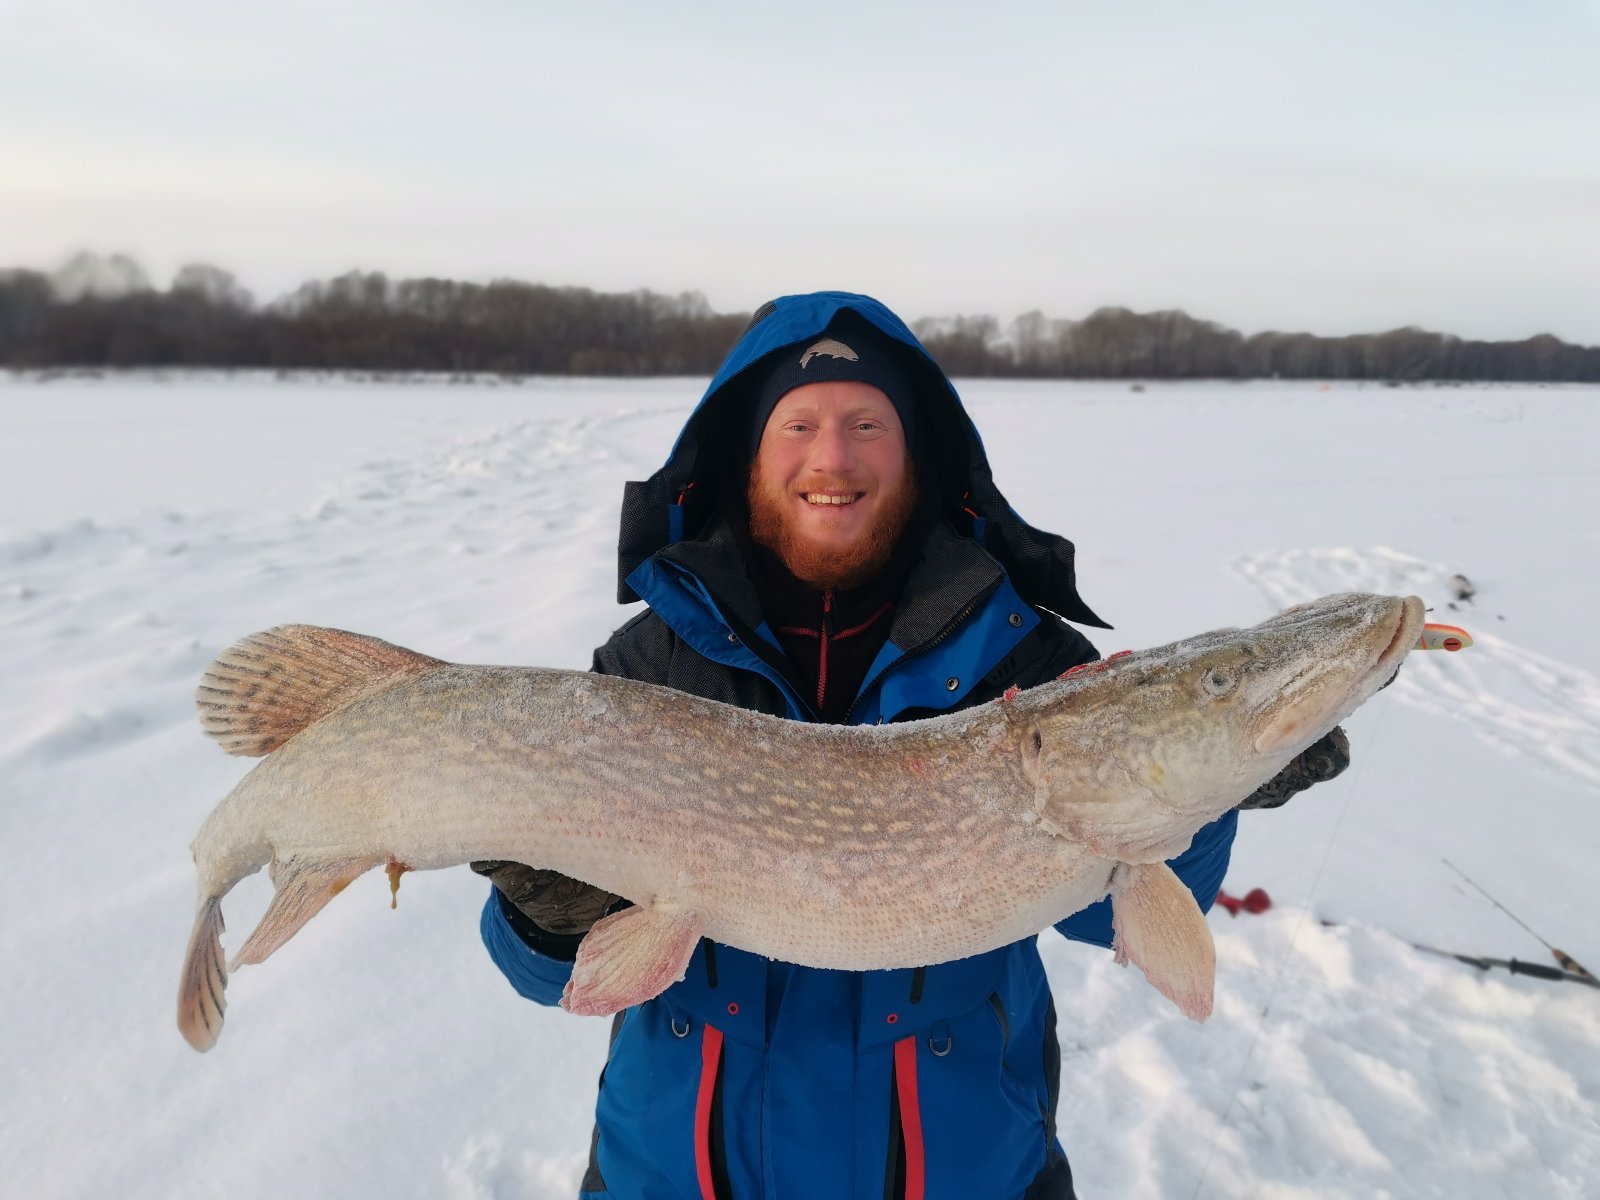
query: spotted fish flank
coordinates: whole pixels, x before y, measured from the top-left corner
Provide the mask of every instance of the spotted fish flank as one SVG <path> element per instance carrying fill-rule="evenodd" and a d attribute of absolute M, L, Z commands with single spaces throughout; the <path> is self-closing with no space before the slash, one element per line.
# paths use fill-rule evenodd
<path fill-rule="evenodd" d="M 983 706 L 924 721 L 869 728 L 788 722 L 631 680 L 573 671 L 451 664 L 343 631 L 289 625 L 246 639 L 221 657 L 197 694 L 208 732 L 232 752 L 267 754 L 207 818 L 194 843 L 199 905 L 179 988 L 179 1027 L 194 1048 L 208 1050 L 220 1031 L 227 973 L 221 953 L 222 899 L 238 881 L 270 863 L 276 896 L 233 964 L 264 961 L 355 877 L 375 866 L 424 871 L 492 858 L 554 869 L 634 901 L 584 937 L 563 1003 L 571 1012 L 605 1014 L 647 1000 L 675 982 L 702 936 L 785 962 L 849 970 L 916 967 L 967 957 L 1025 938 L 1110 895 L 1119 961 L 1132 962 L 1191 1018 L 1209 1015 L 1214 964 L 1208 928 L 1193 898 L 1165 864 L 1202 828 L 1255 789 L 1391 679 L 1423 624 L 1419 599 L 1347 594 L 1300 606 L 1249 629 L 1220 631 L 1134 654 Z"/>

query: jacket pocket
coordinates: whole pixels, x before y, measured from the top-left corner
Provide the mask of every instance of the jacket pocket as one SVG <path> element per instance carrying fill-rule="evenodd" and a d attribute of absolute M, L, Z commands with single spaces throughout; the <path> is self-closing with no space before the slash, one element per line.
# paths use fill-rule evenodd
<path fill-rule="evenodd" d="M 887 1157 L 882 1195 L 893 1200 L 966 1200 L 982 1196 L 1021 1196 L 1045 1164 L 1047 1155 L 1042 1083 L 1025 1063 L 1007 1064 L 1007 1050 L 1015 1059 L 1029 1042 L 1028 1023 L 1008 1010 L 999 996 L 980 995 L 975 1005 L 962 1014 L 937 1021 L 891 1046 Z"/>
<path fill-rule="evenodd" d="M 997 1027 L 1000 1039 L 999 1072 L 1002 1088 L 1022 1111 L 1037 1111 L 1041 1125 L 1048 1125 L 1047 1096 L 1024 1073 L 1013 1066 L 1010 1057 L 1012 1028 L 1002 997 L 995 991 L 988 998 L 988 1007 Z"/>
<path fill-rule="evenodd" d="M 726 1200 L 731 1195 L 723 1155 L 719 1086 L 724 1042 L 719 1031 L 667 1006 L 657 999 L 631 1010 L 613 1046 L 597 1099 L 596 1190 L 605 1196 L 650 1197 L 669 1195 L 687 1200 Z"/>

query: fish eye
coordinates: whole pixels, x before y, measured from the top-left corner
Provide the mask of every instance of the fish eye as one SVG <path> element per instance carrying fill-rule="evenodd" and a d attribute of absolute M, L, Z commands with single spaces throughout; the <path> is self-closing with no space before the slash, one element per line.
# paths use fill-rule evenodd
<path fill-rule="evenodd" d="M 1213 667 L 1206 670 L 1201 677 L 1201 685 L 1206 694 L 1213 698 L 1222 698 L 1231 692 L 1238 684 L 1238 675 L 1229 669 L 1221 667 Z"/>

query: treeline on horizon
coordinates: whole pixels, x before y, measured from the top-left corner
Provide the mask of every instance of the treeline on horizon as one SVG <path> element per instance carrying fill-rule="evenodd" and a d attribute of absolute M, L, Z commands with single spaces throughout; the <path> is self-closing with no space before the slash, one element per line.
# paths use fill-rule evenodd
<path fill-rule="evenodd" d="M 505 280 L 478 285 L 436 278 L 392 280 L 379 273 L 356 273 L 310 283 L 263 307 L 227 272 L 204 264 L 182 268 L 165 291 L 156 289 L 139 266 L 125 256 L 77 255 L 55 272 L 0 270 L 0 365 L 11 369 L 185 367 L 619 376 L 709 375 L 744 329 L 748 313 L 715 313 L 701 294 L 610 293 Z M 1263 378 L 1401 381 L 1600 382 L 1600 347 L 1575 346 L 1548 335 L 1498 342 L 1468 340 L 1415 328 L 1333 337 L 1273 331 L 1248 335 L 1179 311 L 1140 313 L 1108 306 L 1075 321 L 1028 313 L 1004 325 L 992 316 L 929 317 L 913 322 L 914 331 L 950 375 L 1034 378 Z"/>

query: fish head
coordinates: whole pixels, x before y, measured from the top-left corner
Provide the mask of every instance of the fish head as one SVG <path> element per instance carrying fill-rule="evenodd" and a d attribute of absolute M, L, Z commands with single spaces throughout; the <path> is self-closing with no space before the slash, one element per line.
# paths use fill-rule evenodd
<path fill-rule="evenodd" d="M 1162 830 L 1195 829 L 1243 800 L 1389 681 L 1417 640 L 1423 621 L 1423 604 L 1418 598 L 1343 593 L 1291 608 L 1253 627 L 1220 630 L 1113 659 L 1039 692 L 1063 689 L 1034 709 L 1024 735 L 1025 770 L 1078 818 L 1077 828 L 1120 829 L 1151 847 L 1163 840 Z"/>
<path fill-rule="evenodd" d="M 1346 717 L 1392 679 L 1409 651 L 1416 646 L 1424 621 L 1424 605 L 1419 598 L 1344 592 L 1290 608 L 1250 630 L 1255 659 L 1242 682 L 1252 748 L 1261 755 L 1292 758 Z"/>

